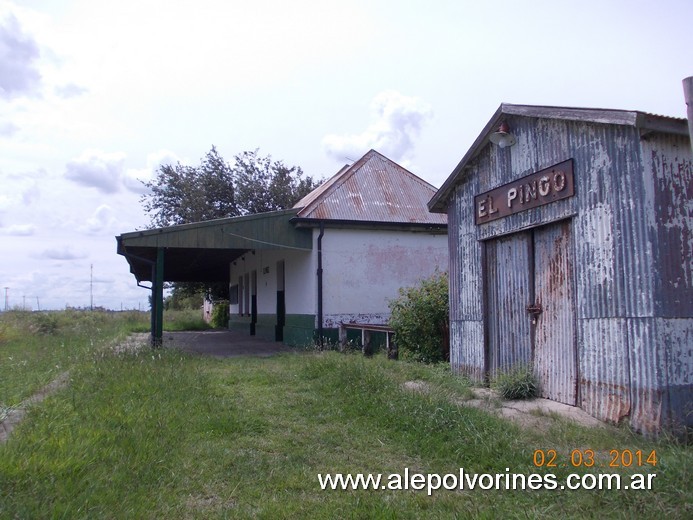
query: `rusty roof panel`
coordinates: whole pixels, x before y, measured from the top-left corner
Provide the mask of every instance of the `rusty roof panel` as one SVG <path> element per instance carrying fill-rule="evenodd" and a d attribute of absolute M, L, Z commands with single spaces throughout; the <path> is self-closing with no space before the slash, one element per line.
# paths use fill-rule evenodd
<path fill-rule="evenodd" d="M 303 206 L 296 216 L 301 219 L 360 221 L 395 223 L 447 224 L 447 215 L 433 214 L 428 211 L 427 203 L 436 191 L 434 187 L 376 151 L 371 150 L 349 168 L 344 168 L 320 187 L 300 201 L 295 207 Z"/>

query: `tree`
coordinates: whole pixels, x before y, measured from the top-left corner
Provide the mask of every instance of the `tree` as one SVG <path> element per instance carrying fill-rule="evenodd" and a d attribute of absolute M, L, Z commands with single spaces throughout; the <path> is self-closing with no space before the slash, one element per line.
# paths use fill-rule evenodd
<path fill-rule="evenodd" d="M 252 214 L 290 208 L 303 197 L 318 186 L 311 177 L 304 177 L 302 169 L 296 166 L 290 167 L 285 166 L 281 160 L 272 162 L 271 156 L 259 157 L 257 149 L 253 151 L 246 151 L 236 156 L 234 169 L 235 177 L 236 201 L 240 214 Z"/>
<path fill-rule="evenodd" d="M 299 166 L 286 167 L 282 161 L 272 161 L 271 156 L 261 157 L 257 150 L 243 152 L 235 157 L 235 162 L 231 166 L 220 155 L 213 145 L 197 167 L 179 164 L 160 166 L 153 181 L 145 183 L 149 191 L 140 199 L 145 211 L 150 214 L 152 227 L 162 227 L 290 208 L 303 197 L 319 185 L 309 176 L 305 176 Z M 182 301 L 191 302 L 205 294 L 213 299 L 228 298 L 228 286 L 221 284 L 174 283 L 171 299 L 172 304 Z"/>
<path fill-rule="evenodd" d="M 234 196 L 234 171 L 217 152 L 213 145 L 198 167 L 185 166 L 178 163 L 174 166 L 162 165 L 157 172 L 155 179 L 144 184 L 151 191 L 141 197 L 141 201 L 146 212 L 150 214 L 152 227 L 163 227 L 239 215 Z"/>
<path fill-rule="evenodd" d="M 161 166 L 153 180 L 144 184 L 150 191 L 140 198 L 145 211 L 150 213 L 152 227 L 161 227 L 277 210 L 289 208 L 320 184 L 304 174 L 299 166 L 286 167 L 282 161 L 272 161 L 271 156 L 261 157 L 256 150 L 243 152 L 235 157 L 234 166 L 226 163 L 213 145 L 199 166 L 195 167 L 179 164 Z"/>

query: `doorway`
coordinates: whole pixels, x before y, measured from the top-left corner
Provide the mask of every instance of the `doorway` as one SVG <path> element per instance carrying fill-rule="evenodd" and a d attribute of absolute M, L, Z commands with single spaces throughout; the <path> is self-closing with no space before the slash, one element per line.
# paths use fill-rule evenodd
<path fill-rule="evenodd" d="M 252 270 L 250 278 L 250 304 L 251 312 L 250 335 L 255 335 L 258 317 L 257 289 L 257 270 Z"/>
<path fill-rule="evenodd" d="M 284 261 L 279 261 L 277 264 L 277 274 L 276 311 L 277 321 L 275 327 L 275 341 L 283 341 L 283 333 L 286 317 L 285 294 L 285 265 Z"/>
<path fill-rule="evenodd" d="M 574 406 L 577 401 L 577 356 L 575 332 L 575 315 L 573 269 L 573 250 L 570 219 L 487 241 L 485 247 L 487 322 L 487 345 L 486 360 L 487 372 L 492 376 L 498 371 L 520 363 L 532 363 L 540 385 L 540 396 Z"/>

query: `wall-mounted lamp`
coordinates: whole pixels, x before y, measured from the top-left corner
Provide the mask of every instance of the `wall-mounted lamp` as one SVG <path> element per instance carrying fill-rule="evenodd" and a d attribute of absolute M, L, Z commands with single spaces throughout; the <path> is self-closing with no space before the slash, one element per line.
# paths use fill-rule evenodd
<path fill-rule="evenodd" d="M 511 147 L 516 143 L 516 139 L 510 132 L 509 125 L 504 121 L 499 127 L 496 132 L 492 133 L 489 138 L 491 142 L 497 145 L 501 148 Z"/>

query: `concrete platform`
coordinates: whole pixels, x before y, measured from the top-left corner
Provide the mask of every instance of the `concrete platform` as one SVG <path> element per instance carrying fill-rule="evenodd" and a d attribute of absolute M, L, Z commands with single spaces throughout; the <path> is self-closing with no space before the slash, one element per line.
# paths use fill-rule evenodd
<path fill-rule="evenodd" d="M 164 332 L 162 340 L 164 348 L 179 348 L 188 352 L 207 355 L 218 358 L 224 358 L 240 356 L 252 356 L 265 357 L 285 352 L 293 352 L 293 350 L 282 343 L 264 340 L 239 331 L 219 330 L 209 330 L 207 331 Z"/>

